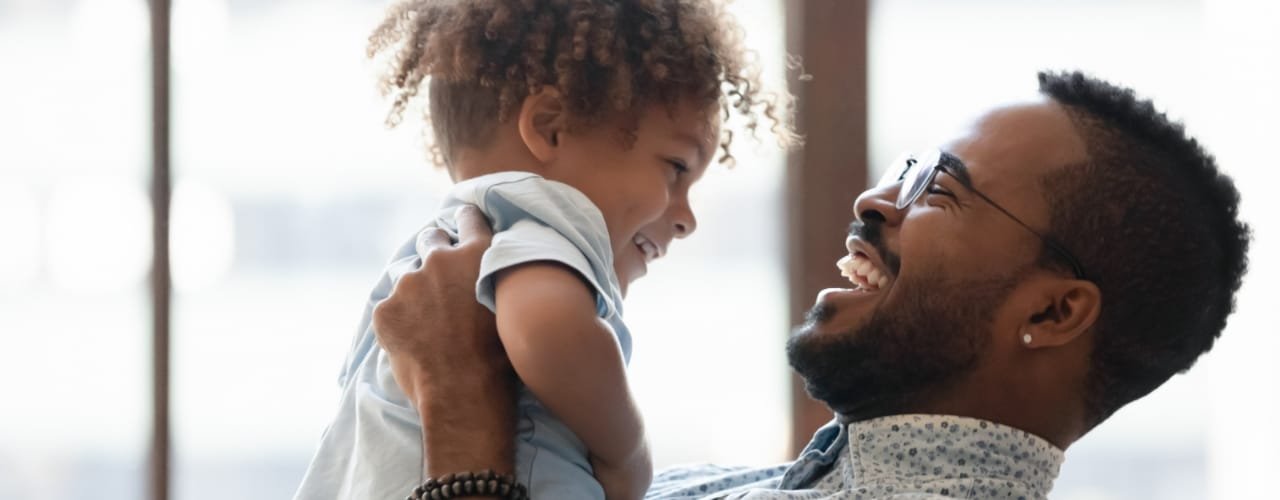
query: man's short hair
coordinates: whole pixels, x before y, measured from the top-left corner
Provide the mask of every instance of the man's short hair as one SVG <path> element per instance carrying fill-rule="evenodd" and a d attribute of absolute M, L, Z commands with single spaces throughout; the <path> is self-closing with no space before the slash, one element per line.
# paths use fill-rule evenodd
<path fill-rule="evenodd" d="M 1087 163 L 1050 174 L 1041 183 L 1050 205 L 1050 231 L 1078 256 L 1089 278 L 1101 289 L 1102 303 L 1084 395 L 1089 426 L 1100 423 L 1124 405 L 1151 392 L 1175 374 L 1189 369 L 1201 354 L 1208 351 L 1223 330 L 1247 266 L 1249 228 L 1238 219 L 1239 194 L 1231 179 L 1219 170 L 1213 157 L 1178 124 L 1131 91 L 1081 73 L 1039 73 L 1040 92 L 1065 106 L 1089 150 Z"/>

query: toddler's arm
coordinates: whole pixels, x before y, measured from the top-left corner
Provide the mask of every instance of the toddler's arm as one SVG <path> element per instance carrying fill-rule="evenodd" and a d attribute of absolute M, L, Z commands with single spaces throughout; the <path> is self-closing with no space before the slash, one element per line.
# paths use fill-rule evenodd
<path fill-rule="evenodd" d="M 582 440 L 589 450 L 596 475 L 610 500 L 642 498 L 652 478 L 652 465 L 646 443 L 642 421 L 628 388 L 622 354 L 610 326 L 597 316 L 592 289 L 577 273 L 558 263 L 535 262 L 503 270 L 497 275 L 495 296 L 498 331 L 515 371 L 538 399 Z"/>

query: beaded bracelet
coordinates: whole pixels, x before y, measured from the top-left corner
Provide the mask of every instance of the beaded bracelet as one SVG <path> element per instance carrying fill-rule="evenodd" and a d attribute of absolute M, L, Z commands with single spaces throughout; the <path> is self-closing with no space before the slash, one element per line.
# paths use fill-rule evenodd
<path fill-rule="evenodd" d="M 431 478 L 416 488 L 406 500 L 441 500 L 465 496 L 496 496 L 508 500 L 529 500 L 528 490 L 524 485 L 518 484 L 512 474 L 499 475 L 490 470 L 475 472 L 468 472 L 446 475 L 439 478 Z"/>

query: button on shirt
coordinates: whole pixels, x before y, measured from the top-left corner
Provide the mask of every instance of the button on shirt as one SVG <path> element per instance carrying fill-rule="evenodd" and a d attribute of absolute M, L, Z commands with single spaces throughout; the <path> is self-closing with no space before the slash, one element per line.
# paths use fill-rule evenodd
<path fill-rule="evenodd" d="M 909 499 L 990 498 L 1029 500 L 1046 498 L 1063 460 L 1063 452 L 1043 439 L 1011 427 L 966 417 L 931 415 L 898 415 L 845 424 L 833 422 L 821 428 L 794 463 L 762 468 L 729 468 L 713 466 L 692 466 L 665 471 L 656 477 L 646 499 Z"/>

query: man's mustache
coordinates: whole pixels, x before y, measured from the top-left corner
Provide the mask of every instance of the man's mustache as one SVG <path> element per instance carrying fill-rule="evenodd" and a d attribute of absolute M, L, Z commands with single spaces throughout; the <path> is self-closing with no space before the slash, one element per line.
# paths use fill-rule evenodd
<path fill-rule="evenodd" d="M 860 239 L 872 246 L 879 254 L 881 258 L 895 277 L 899 274 L 900 266 L 900 258 L 897 254 L 890 251 L 885 244 L 882 233 L 882 224 L 872 219 L 869 224 L 860 220 L 856 220 L 851 223 L 849 227 L 849 235 Z"/>

